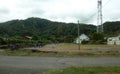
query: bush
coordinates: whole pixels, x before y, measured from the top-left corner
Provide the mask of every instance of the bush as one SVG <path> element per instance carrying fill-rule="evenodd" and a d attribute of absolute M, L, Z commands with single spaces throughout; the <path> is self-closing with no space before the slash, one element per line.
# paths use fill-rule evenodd
<path fill-rule="evenodd" d="M 91 43 L 94 44 L 103 44 L 105 40 L 104 39 L 104 34 L 102 33 L 93 33 L 91 36 Z"/>
<path fill-rule="evenodd" d="M 89 41 L 84 40 L 80 43 L 85 44 L 89 43 L 87 42 Z"/>

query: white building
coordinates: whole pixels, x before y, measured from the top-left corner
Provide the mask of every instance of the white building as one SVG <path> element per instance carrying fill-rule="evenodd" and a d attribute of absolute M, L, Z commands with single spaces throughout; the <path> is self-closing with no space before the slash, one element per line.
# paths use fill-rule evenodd
<path fill-rule="evenodd" d="M 120 35 L 116 37 L 109 37 L 107 40 L 107 44 L 110 45 L 120 45 Z"/>
<path fill-rule="evenodd" d="M 81 42 L 80 43 L 84 40 L 87 41 L 91 40 L 90 39 L 87 35 L 83 34 L 82 34 L 77 38 L 76 38 L 74 42 L 77 43 Z"/>

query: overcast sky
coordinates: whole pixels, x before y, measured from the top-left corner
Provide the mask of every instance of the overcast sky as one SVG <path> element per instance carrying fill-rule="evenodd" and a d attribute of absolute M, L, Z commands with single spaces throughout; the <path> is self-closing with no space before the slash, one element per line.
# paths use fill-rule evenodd
<path fill-rule="evenodd" d="M 0 0 L 0 22 L 4 22 L 9 20 L 18 19 L 25 19 L 31 17 L 37 17 L 46 19 L 54 21 L 65 22 L 70 22 L 77 23 L 77 19 L 78 21 L 79 19 L 80 23 L 87 23 L 96 25 L 97 23 L 97 0 Z M 120 19 L 120 0 L 103 0 L 103 21 L 119 21 Z"/>

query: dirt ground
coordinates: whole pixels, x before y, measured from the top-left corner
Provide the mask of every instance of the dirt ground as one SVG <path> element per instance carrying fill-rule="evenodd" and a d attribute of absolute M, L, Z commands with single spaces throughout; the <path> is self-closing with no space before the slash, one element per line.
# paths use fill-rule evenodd
<path fill-rule="evenodd" d="M 46 45 L 43 47 L 39 47 L 25 48 L 25 50 L 36 50 L 41 51 L 56 52 L 82 52 L 97 53 L 105 53 L 103 52 L 107 53 L 112 52 L 116 53 L 120 53 L 120 45 L 80 45 L 80 50 L 78 50 L 78 45 L 76 44 L 71 44 L 63 43 L 61 44 L 52 44 Z"/>

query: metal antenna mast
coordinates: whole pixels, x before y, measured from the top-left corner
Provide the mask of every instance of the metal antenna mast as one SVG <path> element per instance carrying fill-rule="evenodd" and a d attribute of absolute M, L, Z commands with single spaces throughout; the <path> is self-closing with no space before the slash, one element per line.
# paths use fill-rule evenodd
<path fill-rule="evenodd" d="M 103 17 L 102 12 L 102 0 L 98 0 L 98 10 L 97 23 L 97 32 L 104 32 L 103 29 L 103 20 L 102 15 Z"/>

